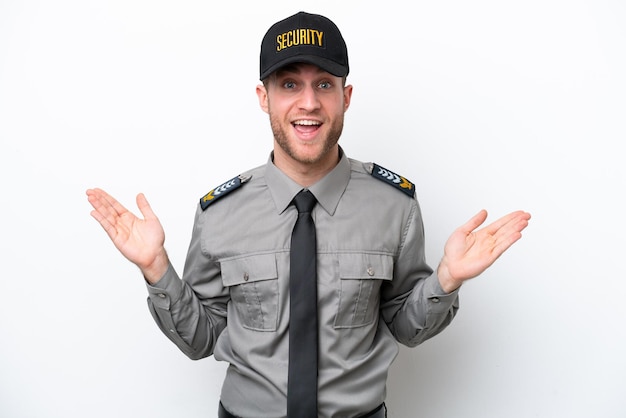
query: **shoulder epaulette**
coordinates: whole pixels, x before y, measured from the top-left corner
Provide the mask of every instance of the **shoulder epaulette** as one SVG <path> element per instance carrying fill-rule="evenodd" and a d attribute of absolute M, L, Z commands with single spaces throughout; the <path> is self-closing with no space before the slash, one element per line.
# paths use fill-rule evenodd
<path fill-rule="evenodd" d="M 370 164 L 371 169 L 370 174 L 374 177 L 384 182 L 393 186 L 406 194 L 411 197 L 415 197 L 415 187 L 413 183 L 408 180 L 404 177 L 397 174 L 389 170 L 374 163 Z"/>
<path fill-rule="evenodd" d="M 200 199 L 200 205 L 203 211 L 207 209 L 209 206 L 221 197 L 237 189 L 250 180 L 251 176 L 244 176 L 240 175 L 218 186 L 210 191 Z"/>

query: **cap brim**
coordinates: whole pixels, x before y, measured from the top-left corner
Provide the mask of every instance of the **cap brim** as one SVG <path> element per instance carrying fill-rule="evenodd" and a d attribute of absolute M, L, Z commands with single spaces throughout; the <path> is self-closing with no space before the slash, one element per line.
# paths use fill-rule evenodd
<path fill-rule="evenodd" d="M 348 72 L 348 68 L 342 65 L 328 59 L 313 55 L 297 55 L 286 58 L 266 69 L 260 76 L 260 80 L 263 80 L 268 77 L 272 73 L 289 64 L 300 63 L 306 63 L 315 65 L 334 76 L 341 77 L 347 76 Z"/>

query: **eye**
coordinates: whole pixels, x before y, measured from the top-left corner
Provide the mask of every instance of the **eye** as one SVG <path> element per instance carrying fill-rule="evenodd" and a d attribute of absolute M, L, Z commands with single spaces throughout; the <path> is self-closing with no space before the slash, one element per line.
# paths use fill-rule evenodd
<path fill-rule="evenodd" d="M 296 83 L 292 81 L 287 81 L 283 83 L 283 87 L 286 89 L 294 89 L 296 87 Z"/>
<path fill-rule="evenodd" d="M 323 81 L 319 83 L 319 88 L 324 89 L 329 89 L 333 86 L 332 85 L 329 81 Z"/>

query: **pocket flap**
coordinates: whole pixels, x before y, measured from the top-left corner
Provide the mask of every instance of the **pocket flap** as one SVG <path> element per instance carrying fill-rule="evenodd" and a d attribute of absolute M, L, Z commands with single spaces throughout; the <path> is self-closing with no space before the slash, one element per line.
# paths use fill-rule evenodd
<path fill-rule="evenodd" d="M 393 259 L 390 255 L 379 254 L 357 253 L 345 253 L 339 255 L 339 270 L 341 279 L 366 279 L 391 280 L 393 276 Z"/>
<path fill-rule="evenodd" d="M 277 279 L 277 270 L 275 254 L 260 254 L 221 261 L 222 279 L 224 286 L 233 286 L 248 283 L 266 280 Z"/>

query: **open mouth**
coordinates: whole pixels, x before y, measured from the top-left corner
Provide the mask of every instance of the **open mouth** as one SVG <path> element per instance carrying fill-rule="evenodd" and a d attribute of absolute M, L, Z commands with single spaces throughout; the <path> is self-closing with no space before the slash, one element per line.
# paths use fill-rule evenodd
<path fill-rule="evenodd" d="M 301 134 L 310 134 L 315 133 L 319 129 L 322 124 L 321 122 L 313 120 L 297 120 L 292 123 L 296 131 Z"/>

